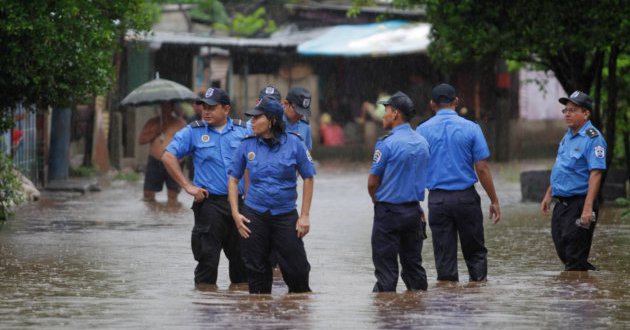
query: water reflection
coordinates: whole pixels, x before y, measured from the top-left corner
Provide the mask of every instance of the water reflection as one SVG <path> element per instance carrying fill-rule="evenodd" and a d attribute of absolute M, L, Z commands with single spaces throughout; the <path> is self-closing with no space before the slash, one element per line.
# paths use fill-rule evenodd
<path fill-rule="evenodd" d="M 270 326 L 277 328 L 311 328 L 311 315 L 312 293 L 304 294 L 278 295 L 250 295 L 246 288 L 231 288 L 226 291 L 219 290 L 207 294 L 204 299 L 193 302 L 197 315 L 203 317 L 197 321 L 218 328 L 231 328 L 250 327 L 255 324 L 261 327 Z"/>

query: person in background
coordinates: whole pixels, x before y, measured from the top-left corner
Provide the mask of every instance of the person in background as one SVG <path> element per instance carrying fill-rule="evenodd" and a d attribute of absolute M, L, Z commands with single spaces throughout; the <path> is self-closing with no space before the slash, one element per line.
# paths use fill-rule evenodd
<path fill-rule="evenodd" d="M 338 124 L 333 122 L 331 116 L 327 113 L 323 113 L 320 118 L 320 135 L 322 144 L 326 146 L 342 146 L 345 144 L 344 133 L 343 128 Z"/>
<path fill-rule="evenodd" d="M 138 141 L 140 145 L 149 144 L 149 154 L 145 172 L 144 187 L 144 201 L 155 201 L 155 193 L 162 190 L 165 183 L 167 187 L 168 203 L 176 203 L 180 188 L 176 181 L 169 175 L 164 165 L 160 160 L 165 149 L 171 141 L 176 132 L 183 128 L 186 124 L 177 111 L 173 102 L 163 102 L 160 104 L 161 110 L 161 114 L 148 120 L 139 134 Z"/>
<path fill-rule="evenodd" d="M 284 109 L 284 120 L 287 132 L 293 132 L 299 134 L 302 138 L 308 150 L 312 150 L 312 129 L 307 119 L 311 114 L 310 108 L 311 102 L 311 95 L 309 91 L 302 87 L 296 87 L 289 90 L 285 100 L 282 102 Z"/>

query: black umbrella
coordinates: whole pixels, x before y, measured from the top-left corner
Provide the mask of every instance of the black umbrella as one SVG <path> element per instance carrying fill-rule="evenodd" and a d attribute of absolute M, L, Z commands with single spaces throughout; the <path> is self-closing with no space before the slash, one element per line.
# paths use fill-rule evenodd
<path fill-rule="evenodd" d="M 165 79 L 160 79 L 158 74 L 155 79 L 144 84 L 138 87 L 130 93 L 121 101 L 121 105 L 126 106 L 132 106 L 145 105 L 159 103 L 163 101 L 192 101 L 198 98 L 196 94 L 186 87 L 173 81 Z"/>

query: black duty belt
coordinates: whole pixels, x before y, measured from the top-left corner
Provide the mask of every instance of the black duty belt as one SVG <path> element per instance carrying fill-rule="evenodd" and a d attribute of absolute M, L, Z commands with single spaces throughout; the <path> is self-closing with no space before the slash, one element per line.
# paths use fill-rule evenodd
<path fill-rule="evenodd" d="M 554 198 L 558 200 L 561 203 L 566 206 L 571 203 L 575 201 L 584 199 L 587 196 L 583 195 L 576 195 L 578 196 L 562 197 L 554 196 Z"/>

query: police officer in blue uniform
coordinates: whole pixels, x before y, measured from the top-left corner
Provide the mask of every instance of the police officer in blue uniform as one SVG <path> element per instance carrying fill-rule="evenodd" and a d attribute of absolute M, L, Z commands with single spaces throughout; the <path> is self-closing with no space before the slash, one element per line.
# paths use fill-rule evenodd
<path fill-rule="evenodd" d="M 296 134 L 286 132 L 282 118 L 283 108 L 277 101 L 267 97 L 262 99 L 256 107 L 245 113 L 253 117 L 252 126 L 254 134 L 245 138 L 236 153 L 229 171 L 229 196 L 232 214 L 241 237 L 242 255 L 247 270 L 250 293 L 271 293 L 273 276 L 269 255 L 272 250 L 277 252 L 279 265 L 290 293 L 306 292 L 310 291 L 309 282 L 310 265 L 307 259 L 302 238 L 309 232 L 310 226 L 309 212 L 312 198 L 315 170 L 309 153 L 301 138 Z M 249 188 L 243 205 L 239 206 L 237 186 L 246 169 L 249 174 Z M 297 190 L 297 172 L 303 179 L 302 207 L 299 216 L 296 208 Z"/>
<path fill-rule="evenodd" d="M 285 100 L 283 101 L 284 113 L 284 120 L 287 132 L 294 132 L 300 135 L 303 139 L 308 150 L 312 150 L 312 129 L 307 119 L 311 114 L 310 108 L 311 102 L 311 93 L 306 89 L 302 87 L 296 87 L 289 90 Z"/>
<path fill-rule="evenodd" d="M 216 284 L 221 248 L 229 261 L 229 275 L 232 283 L 241 283 L 247 280 L 246 271 L 240 255 L 240 247 L 238 233 L 232 219 L 228 199 L 228 170 L 235 152 L 248 132 L 244 123 L 232 121 L 228 116 L 231 109 L 229 97 L 224 91 L 218 88 L 209 88 L 203 97 L 195 102 L 203 106 L 201 115 L 202 119 L 193 122 L 176 133 L 173 139 L 164 152 L 162 159 L 168 171 L 187 193 L 194 197 L 193 209 L 195 222 L 191 238 L 191 244 L 194 257 L 198 264 L 194 272 L 196 285 Z M 195 169 L 193 183 L 183 174 L 178 160 L 187 155 L 192 155 Z M 239 186 L 238 193 L 243 195 L 243 187 Z"/>
<path fill-rule="evenodd" d="M 549 214 L 550 205 L 553 197 L 557 199 L 553 212 L 551 224 L 552 236 L 557 253 L 567 271 L 584 271 L 597 269 L 588 260 L 599 206 L 597 201 L 597 197 L 603 172 L 606 168 L 606 143 L 599 130 L 592 125 L 589 119 L 592 111 L 592 99 L 586 94 L 580 91 L 576 91 L 568 97 L 559 98 L 559 102 L 567 107 L 562 110 L 568 129 L 559 146 L 557 157 L 551 172 L 551 183 L 541 203 L 541 210 L 545 215 Z"/>
<path fill-rule="evenodd" d="M 372 235 L 372 255 L 377 281 L 373 289 L 374 292 L 396 291 L 398 276 L 398 257 L 402 267 L 402 278 L 408 290 L 427 290 L 426 272 L 422 265 L 421 253 L 426 227 L 424 215 L 419 203 L 424 198 L 427 170 L 429 163 L 429 147 L 427 141 L 410 127 L 409 121 L 415 114 L 412 100 L 404 93 L 398 92 L 382 103 L 387 107 L 383 119 L 383 128 L 393 130 L 377 141 L 368 182 L 368 191 L 374 204 L 374 219 Z"/>
<path fill-rule="evenodd" d="M 475 189 L 474 184 L 479 180 L 490 199 L 490 214 L 494 224 L 500 222 L 500 208 L 487 159 L 490 154 L 486 141 L 478 124 L 458 116 L 455 109 L 458 104 L 458 99 L 454 88 L 448 84 L 440 84 L 432 90 L 431 108 L 436 112 L 435 116 L 418 126 L 417 130 L 429 143 L 431 155 L 427 181 L 429 192 L 429 224 L 431 229 L 438 281 L 458 281 L 457 256 L 457 238 L 459 237 L 463 254 L 468 270 L 470 281 L 484 281 L 487 277 L 487 251 L 484 240 L 483 216 L 480 204 L 480 197 Z"/>

